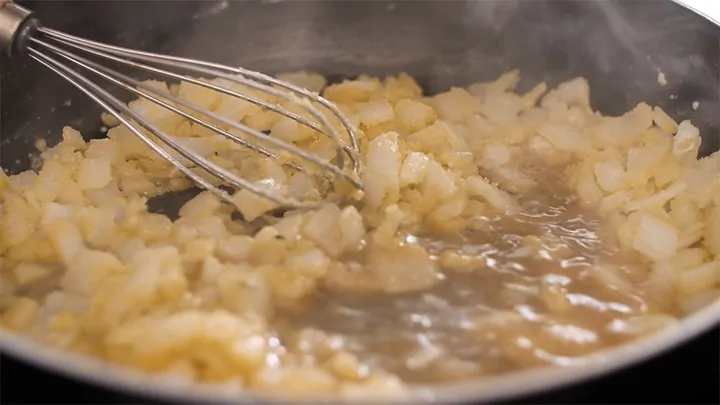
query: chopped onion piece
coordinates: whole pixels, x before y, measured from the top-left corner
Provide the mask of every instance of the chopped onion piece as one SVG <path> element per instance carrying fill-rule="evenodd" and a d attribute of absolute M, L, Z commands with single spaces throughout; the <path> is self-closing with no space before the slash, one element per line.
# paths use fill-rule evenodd
<path fill-rule="evenodd" d="M 633 248 L 647 257 L 654 261 L 665 260 L 672 258 L 678 249 L 679 239 L 678 230 L 666 221 L 652 215 L 645 214 L 640 217 L 633 241 Z"/>

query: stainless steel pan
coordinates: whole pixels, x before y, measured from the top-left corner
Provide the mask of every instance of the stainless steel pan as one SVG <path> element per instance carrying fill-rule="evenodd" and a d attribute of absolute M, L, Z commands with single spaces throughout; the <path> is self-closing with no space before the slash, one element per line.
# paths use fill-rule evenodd
<path fill-rule="evenodd" d="M 624 112 L 642 100 L 659 105 L 678 119 L 691 119 L 703 132 L 703 155 L 720 147 L 720 27 L 705 17 L 671 1 L 396 1 L 274 1 L 118 2 L 19 1 L 35 11 L 45 24 L 78 35 L 121 45 L 235 63 L 252 69 L 273 72 L 307 69 L 338 77 L 365 73 L 381 75 L 405 71 L 418 78 L 428 92 L 492 78 L 509 69 L 520 68 L 527 86 L 546 78 L 550 85 L 581 74 L 590 80 L 593 106 L 608 114 Z M 99 112 L 88 100 L 38 65 L 26 61 L 1 60 L 1 166 L 14 172 L 27 169 L 36 138 L 59 139 L 62 126 L 71 123 L 87 134 L 97 133 Z M 574 383 L 644 360 L 683 342 L 717 325 L 720 320 L 720 302 L 685 320 L 681 326 L 637 343 L 592 356 L 582 368 L 538 370 L 440 388 L 415 390 L 416 401 L 462 402 L 494 400 Z M 84 359 L 49 351 L 34 344 L 0 332 L 0 350 L 37 366 L 105 386 L 151 396 L 200 402 L 273 402 L 250 393 L 228 393 L 209 388 L 188 389 Z M 669 85 L 660 86 L 657 80 L 660 70 L 665 74 Z M 711 5 L 701 12 L 707 17 L 719 12 Z M 697 111 L 691 107 L 694 101 L 701 103 Z M 697 2 L 694 7 L 703 7 L 707 2 Z"/>

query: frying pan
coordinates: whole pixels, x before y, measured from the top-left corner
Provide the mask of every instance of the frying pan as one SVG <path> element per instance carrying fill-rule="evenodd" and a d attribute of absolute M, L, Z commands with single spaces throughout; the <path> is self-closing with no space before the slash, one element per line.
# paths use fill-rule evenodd
<path fill-rule="evenodd" d="M 663 108 L 678 120 L 691 119 L 703 134 L 702 155 L 711 153 L 720 147 L 720 27 L 708 17 L 718 10 L 693 10 L 672 1 L 394 1 L 222 1 L 101 1 L 19 1 L 36 12 L 43 24 L 78 35 L 123 46 L 220 61 L 270 73 L 307 69 L 338 79 L 362 74 L 383 75 L 406 72 L 417 78 L 428 93 L 493 78 L 510 69 L 521 68 L 525 89 L 543 79 L 552 85 L 576 76 L 585 76 L 591 84 L 593 106 L 605 114 L 621 114 L 643 100 Z M 99 136 L 99 111 L 91 102 L 45 69 L 26 60 L 9 60 L 3 57 L 1 64 L 0 164 L 14 174 L 28 168 L 36 139 L 43 138 L 52 144 L 60 139 L 63 125 L 72 125 L 90 137 Z M 681 325 L 632 344 L 596 354 L 580 367 L 534 370 L 435 388 L 414 388 L 410 402 L 488 402 L 580 382 L 643 361 L 718 325 L 720 318 L 720 303 L 715 304 L 683 320 Z M 163 399 L 218 403 L 277 403 L 289 398 L 269 397 L 249 392 L 228 392 L 208 387 L 184 387 L 72 355 L 55 352 L 4 332 L 0 332 L 0 351 L 41 368 L 114 389 Z M 669 83 L 663 87 L 656 80 L 661 71 Z M 714 2 L 695 2 L 694 9 Z M 337 401 L 320 398 L 311 403 Z"/>

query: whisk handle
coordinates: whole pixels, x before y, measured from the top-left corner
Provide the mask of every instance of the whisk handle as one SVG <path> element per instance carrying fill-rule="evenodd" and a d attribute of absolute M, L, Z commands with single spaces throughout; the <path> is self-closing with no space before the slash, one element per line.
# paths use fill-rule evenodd
<path fill-rule="evenodd" d="M 39 26 L 38 20 L 34 17 L 32 12 L 10 0 L 0 0 L 0 49 L 10 56 L 20 55 L 25 53 L 30 39 Z"/>

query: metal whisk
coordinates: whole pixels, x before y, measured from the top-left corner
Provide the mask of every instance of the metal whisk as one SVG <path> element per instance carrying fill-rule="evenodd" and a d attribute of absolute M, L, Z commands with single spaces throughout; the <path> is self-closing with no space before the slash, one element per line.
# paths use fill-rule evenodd
<path fill-rule="evenodd" d="M 233 203 L 230 195 L 191 170 L 143 132 L 143 128 L 180 155 L 213 176 L 234 187 L 248 190 L 286 208 L 302 208 L 315 206 L 317 202 L 299 200 L 274 193 L 234 174 L 182 145 L 92 80 L 75 69 L 79 68 L 173 112 L 197 124 L 270 158 L 277 157 L 276 153 L 218 126 L 207 119 L 223 124 L 261 142 L 283 150 L 331 174 L 335 180 L 343 179 L 358 190 L 362 190 L 357 136 L 351 123 L 334 104 L 315 93 L 264 74 L 237 67 L 232 67 L 210 62 L 140 51 L 101 43 L 74 36 L 42 26 L 29 10 L 11 1 L 0 0 L 0 45 L 9 56 L 24 55 L 38 62 L 59 75 L 88 96 L 137 136 L 154 151 L 191 179 L 199 186 L 212 192 L 227 202 Z M 176 80 L 188 82 L 259 106 L 284 116 L 330 137 L 337 146 L 337 156 L 331 163 L 297 146 L 214 113 L 164 91 L 155 88 L 78 54 L 89 55 Z M 281 106 L 167 69 L 174 69 L 211 78 L 220 78 L 268 93 L 283 100 L 298 104 L 315 119 L 310 120 Z M 345 130 L 349 145 L 328 119 L 313 103 L 324 107 L 338 118 Z M 302 171 L 302 166 L 291 162 L 289 166 Z M 349 162 L 350 170 L 345 169 Z"/>

